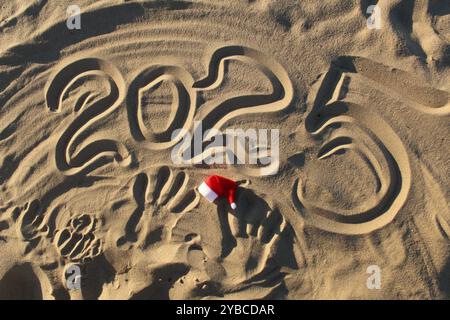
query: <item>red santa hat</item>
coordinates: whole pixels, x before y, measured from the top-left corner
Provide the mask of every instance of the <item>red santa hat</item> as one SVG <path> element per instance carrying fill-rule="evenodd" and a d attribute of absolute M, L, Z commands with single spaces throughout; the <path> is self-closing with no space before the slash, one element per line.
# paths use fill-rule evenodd
<path fill-rule="evenodd" d="M 230 205 L 233 210 L 237 208 L 235 201 L 235 195 L 237 187 L 237 183 L 234 181 L 224 177 L 216 175 L 212 175 L 207 178 L 198 188 L 198 190 L 208 201 L 213 202 L 216 198 L 221 197 L 226 197 Z"/>

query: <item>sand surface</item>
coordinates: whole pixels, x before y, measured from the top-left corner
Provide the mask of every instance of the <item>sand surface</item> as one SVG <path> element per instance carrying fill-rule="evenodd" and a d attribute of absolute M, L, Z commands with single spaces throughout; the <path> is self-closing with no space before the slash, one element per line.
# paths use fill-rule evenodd
<path fill-rule="evenodd" d="M 67 9 L 74 1 L 0 0 L 0 299 L 450 299 L 450 124 L 450 2 L 446 0 L 222 0 L 163 1 L 77 0 L 81 13 L 81 30 L 67 28 Z M 200 120 L 204 129 L 251 128 L 279 129 L 279 160 L 276 164 L 202 165 L 176 165 L 170 157 L 181 136 L 171 136 L 176 128 L 193 132 Z M 210 204 L 195 189 L 211 173 L 242 181 L 237 193 L 237 209 L 233 211 L 224 199 Z M 377 3 L 381 29 L 369 29 L 367 7 Z M 380 273 L 380 288 L 368 287 L 374 266 Z M 258 147 L 273 150 L 270 143 Z M 69 286 L 81 283 L 79 291 Z"/>

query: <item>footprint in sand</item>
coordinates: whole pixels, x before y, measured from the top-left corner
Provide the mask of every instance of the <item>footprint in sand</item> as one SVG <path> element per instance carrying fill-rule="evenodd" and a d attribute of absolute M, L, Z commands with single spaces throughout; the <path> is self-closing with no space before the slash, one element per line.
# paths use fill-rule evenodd
<path fill-rule="evenodd" d="M 37 253 L 39 252 L 38 246 L 42 246 L 45 250 L 49 250 L 53 244 L 57 251 L 59 257 L 72 262 L 85 262 L 98 256 L 102 251 L 101 241 L 97 238 L 95 234 L 97 223 L 97 219 L 87 214 L 83 214 L 70 218 L 66 225 L 60 229 L 52 230 L 50 219 L 50 215 L 46 215 L 39 200 L 34 200 L 20 208 L 16 208 L 12 215 L 13 220 L 16 227 L 18 236 L 26 243 L 25 254 L 32 252 Z"/>
<path fill-rule="evenodd" d="M 64 258 L 72 262 L 86 262 L 100 255 L 102 251 L 102 241 L 96 237 L 95 232 L 97 224 L 97 219 L 87 214 L 83 214 L 70 219 L 66 227 L 60 230 L 56 233 L 54 241 L 60 255 Z"/>
<path fill-rule="evenodd" d="M 49 300 L 55 298 L 50 293 L 52 292 L 51 285 L 44 272 L 29 262 L 23 262 L 25 263 L 15 264 L 3 273 L 0 273 L 0 300 Z"/>
<path fill-rule="evenodd" d="M 400 39 L 404 46 L 408 48 L 410 52 L 431 64 L 436 64 L 437 67 L 445 68 L 448 64 L 450 60 L 450 47 L 448 39 L 448 27 L 446 28 L 445 18 L 448 14 L 448 2 L 444 1 L 425 0 L 408 2 L 409 1 L 387 0 L 381 0 L 378 4 L 382 9 L 382 18 L 386 23 L 388 31 L 403 30 L 405 31 Z"/>
<path fill-rule="evenodd" d="M 0 220 L 0 243 L 1 241 L 6 242 L 6 237 L 1 235 L 1 232 L 8 229 L 9 228 L 9 224 L 8 222 L 4 220 Z"/>
<path fill-rule="evenodd" d="M 39 200 L 36 199 L 26 204 L 22 207 L 17 207 L 13 212 L 12 217 L 15 223 L 17 234 L 26 244 L 25 253 L 33 251 L 48 234 L 49 230 L 48 225 L 47 227 L 45 216 L 41 209 L 41 205 Z"/>

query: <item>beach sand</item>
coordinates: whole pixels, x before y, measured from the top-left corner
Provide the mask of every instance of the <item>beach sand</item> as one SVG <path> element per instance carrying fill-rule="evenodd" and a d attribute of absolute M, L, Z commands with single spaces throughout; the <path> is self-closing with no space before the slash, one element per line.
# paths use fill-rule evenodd
<path fill-rule="evenodd" d="M 450 5 L 449 1 L 357 0 L 211 0 L 171 1 L 77 0 L 80 16 L 72 1 L 22 0 L 0 0 L 0 299 L 450 299 L 450 152 L 450 43 Z M 196 162 L 178 164 L 172 155 L 183 137 L 174 133 L 178 128 L 194 134 L 200 122 L 203 130 L 252 129 L 279 130 L 279 143 L 258 140 L 256 148 L 279 153 L 271 162 L 245 163 L 211 164 L 204 153 L 193 154 Z M 215 174 L 241 181 L 236 197 L 237 209 L 232 211 L 225 198 L 210 204 L 196 189 L 207 176 Z"/>

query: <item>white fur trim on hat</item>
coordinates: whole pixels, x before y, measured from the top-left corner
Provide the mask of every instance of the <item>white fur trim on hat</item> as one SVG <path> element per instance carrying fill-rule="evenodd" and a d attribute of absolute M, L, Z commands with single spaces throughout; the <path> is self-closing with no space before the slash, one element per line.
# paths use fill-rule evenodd
<path fill-rule="evenodd" d="M 231 203 L 231 207 L 234 211 L 237 207 L 236 203 L 232 202 L 234 203 Z"/>
<path fill-rule="evenodd" d="M 218 196 L 204 181 L 198 188 L 198 190 L 202 196 L 204 196 L 208 201 L 213 202 Z"/>

